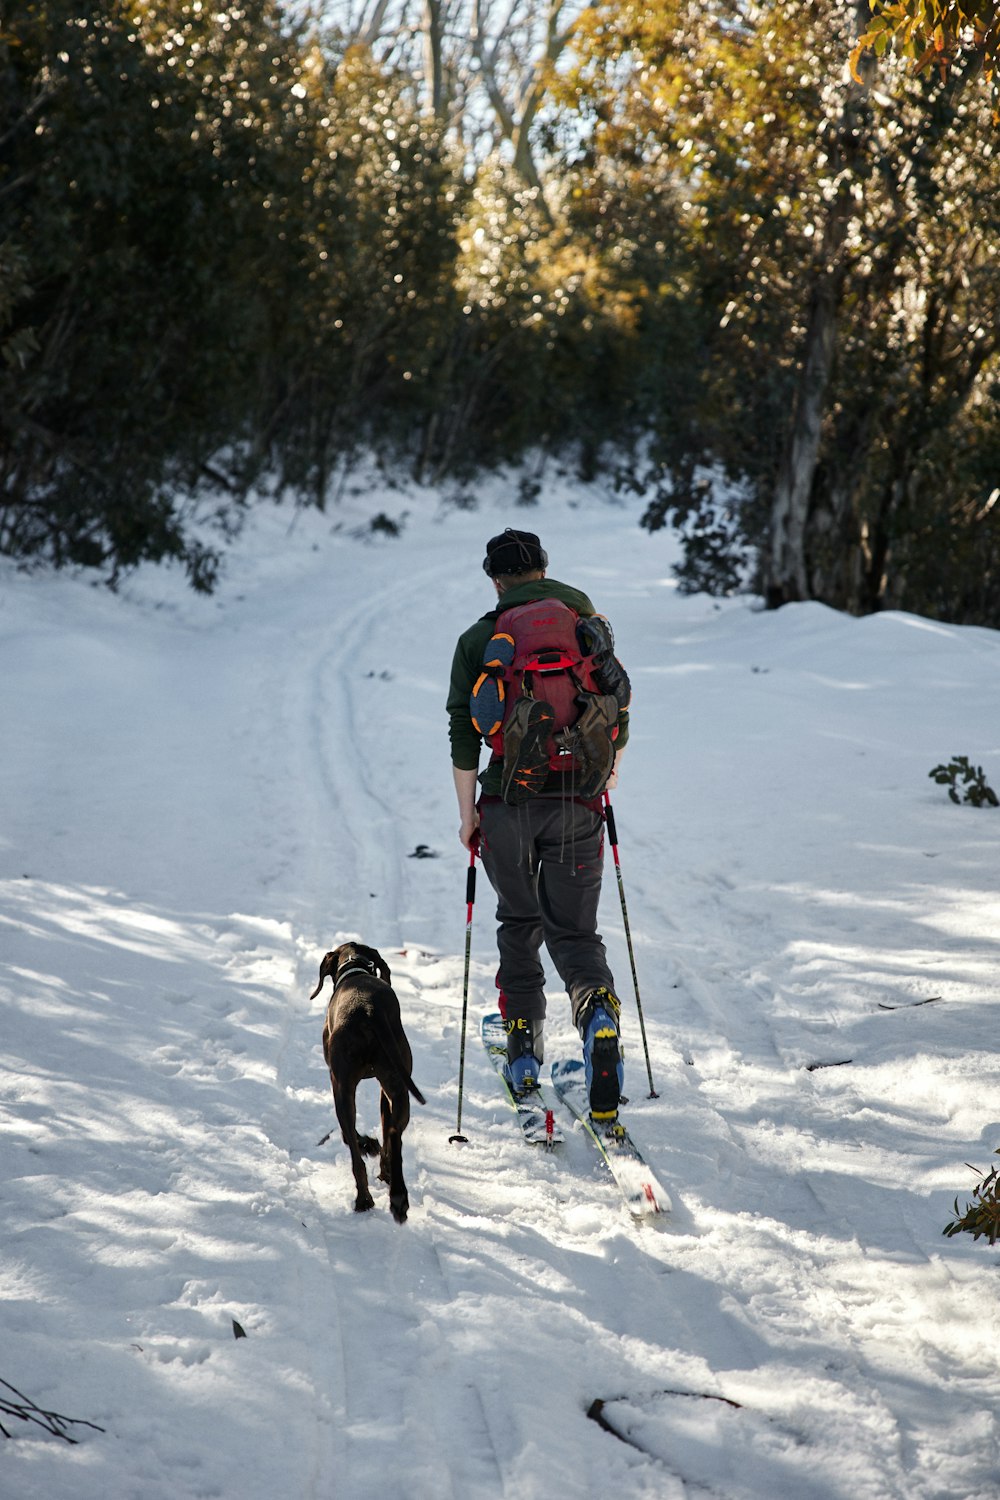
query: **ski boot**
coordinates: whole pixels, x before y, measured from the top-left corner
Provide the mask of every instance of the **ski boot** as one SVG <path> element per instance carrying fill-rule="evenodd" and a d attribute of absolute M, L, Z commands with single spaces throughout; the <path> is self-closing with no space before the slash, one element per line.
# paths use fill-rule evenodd
<path fill-rule="evenodd" d="M 543 1054 L 542 1019 L 508 1018 L 504 1022 L 507 1033 L 507 1076 L 513 1093 L 520 1097 L 538 1088 L 540 1084 L 540 1073 Z"/>
<path fill-rule="evenodd" d="M 578 1014 L 577 1026 L 582 1038 L 586 1080 L 592 1119 L 610 1123 L 616 1119 L 622 1092 L 624 1075 L 623 1058 L 619 1035 L 620 1002 L 608 988 L 601 986 L 587 996 Z"/>

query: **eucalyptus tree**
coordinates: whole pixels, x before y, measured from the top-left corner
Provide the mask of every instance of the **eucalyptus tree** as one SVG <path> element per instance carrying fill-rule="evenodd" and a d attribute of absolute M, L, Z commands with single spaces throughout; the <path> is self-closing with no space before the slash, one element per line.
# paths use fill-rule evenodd
<path fill-rule="evenodd" d="M 553 77 L 565 53 L 584 5 L 583 0 L 325 0 L 319 11 L 340 51 L 357 45 L 369 50 L 377 63 L 419 80 L 423 104 L 473 164 L 503 152 L 517 175 L 544 204 L 547 186 L 544 160 L 540 161 L 536 139 Z"/>
<path fill-rule="evenodd" d="M 658 4 L 594 8 L 582 40 L 580 65 L 573 78 L 590 131 L 589 177 L 627 185 L 623 200 L 635 225 L 654 202 L 669 208 L 661 288 L 647 280 L 646 298 L 693 305 L 698 345 L 684 344 L 689 398 L 679 408 L 669 396 L 654 416 L 661 455 L 676 468 L 678 448 L 702 463 L 721 462 L 743 487 L 742 525 L 759 550 L 761 586 L 772 604 L 810 597 L 859 612 L 902 601 L 920 608 L 913 560 L 927 531 L 928 506 L 949 519 L 945 534 L 956 538 L 966 524 L 994 525 L 981 474 L 958 435 L 988 433 L 996 415 L 994 384 L 1000 314 L 998 170 L 985 97 L 958 63 L 946 74 L 917 74 L 891 57 L 865 59 L 859 80 L 843 64 L 857 18 L 829 0 L 699 6 L 665 0 Z M 957 447 L 944 487 L 936 451 L 949 434 Z M 668 490 L 650 516 L 654 524 L 674 503 Z"/>
<path fill-rule="evenodd" d="M 267 418 L 256 439 L 284 486 L 323 504 L 333 475 L 361 444 L 410 454 L 435 447 L 435 412 L 447 405 L 452 343 L 460 316 L 455 280 L 458 228 L 467 193 L 436 123 L 422 113 L 414 84 L 406 73 L 376 63 L 367 48 L 351 48 L 332 69 L 319 64 L 304 85 L 322 131 L 322 145 L 304 173 L 299 246 L 305 277 L 284 307 L 285 337 Z"/>
<path fill-rule="evenodd" d="M 900 57 L 908 59 L 915 70 L 935 69 L 943 79 L 957 62 L 981 71 L 991 90 L 994 107 L 994 124 L 1000 120 L 1000 9 L 995 0 L 873 0 L 870 9 L 858 18 L 857 37 L 851 56 L 852 68 L 857 71 L 863 54 L 870 49 L 880 56 L 889 48 Z"/>
<path fill-rule="evenodd" d="M 316 143 L 306 114 L 298 53 L 275 4 L 204 6 L 197 0 L 93 8 L 65 0 L 42 0 L 33 6 L 5 6 L 0 31 L 0 329 L 6 360 L 0 416 L 0 547 L 9 552 L 123 568 L 145 557 L 172 555 L 185 559 L 196 584 L 211 583 L 212 559 L 185 535 L 182 492 L 197 486 L 221 448 L 235 454 L 254 418 L 258 393 L 282 335 L 278 307 L 299 277 L 296 188 Z"/>

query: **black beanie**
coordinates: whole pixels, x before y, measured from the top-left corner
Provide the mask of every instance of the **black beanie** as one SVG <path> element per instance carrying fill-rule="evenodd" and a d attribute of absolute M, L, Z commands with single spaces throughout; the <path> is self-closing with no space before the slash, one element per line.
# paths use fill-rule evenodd
<path fill-rule="evenodd" d="M 547 568 L 548 558 L 536 534 L 507 528 L 503 533 L 490 539 L 486 547 L 487 555 L 483 563 L 484 571 L 491 577 L 517 574 Z"/>

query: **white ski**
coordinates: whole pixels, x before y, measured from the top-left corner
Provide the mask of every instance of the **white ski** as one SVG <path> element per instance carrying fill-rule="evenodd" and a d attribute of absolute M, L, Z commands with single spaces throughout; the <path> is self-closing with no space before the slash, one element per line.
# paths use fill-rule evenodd
<path fill-rule="evenodd" d="M 530 1143 L 549 1148 L 561 1143 L 565 1139 L 555 1123 L 554 1113 L 542 1090 L 537 1089 L 522 1097 L 515 1095 L 510 1088 L 505 1069 L 507 1059 L 506 1036 L 499 1012 L 484 1016 L 481 1025 L 481 1033 L 484 1046 L 503 1084 L 508 1100 L 515 1111 L 524 1137 Z"/>
<path fill-rule="evenodd" d="M 555 1092 L 577 1118 L 599 1151 L 618 1185 L 628 1210 L 639 1220 L 669 1213 L 672 1207 L 670 1197 L 658 1181 L 626 1127 L 620 1119 L 611 1123 L 596 1121 L 591 1116 L 586 1088 L 584 1064 L 578 1060 L 557 1060 L 552 1065 L 551 1072 Z"/>

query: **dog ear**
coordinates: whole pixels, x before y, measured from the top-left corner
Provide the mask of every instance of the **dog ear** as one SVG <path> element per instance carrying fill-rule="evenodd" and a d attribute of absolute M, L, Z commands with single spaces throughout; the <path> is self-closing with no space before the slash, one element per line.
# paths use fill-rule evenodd
<path fill-rule="evenodd" d="M 378 977 L 387 984 L 391 984 L 391 973 L 389 967 L 378 951 L 371 947 L 363 944 L 355 944 L 355 948 L 373 963 Z"/>
<path fill-rule="evenodd" d="M 318 984 L 310 996 L 310 1000 L 315 999 L 320 992 L 328 975 L 335 973 L 340 949 L 327 952 L 321 963 Z"/>

